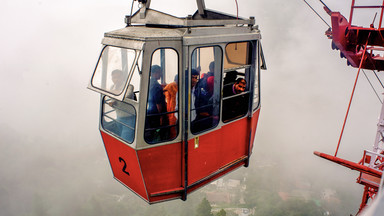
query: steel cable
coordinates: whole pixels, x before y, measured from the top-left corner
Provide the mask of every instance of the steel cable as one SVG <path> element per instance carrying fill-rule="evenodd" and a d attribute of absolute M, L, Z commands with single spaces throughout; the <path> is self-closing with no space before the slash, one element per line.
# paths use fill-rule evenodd
<path fill-rule="evenodd" d="M 312 10 L 326 25 L 330 28 L 332 27 L 318 14 L 320 13 L 317 13 L 315 9 L 305 0 L 303 0 Z"/>

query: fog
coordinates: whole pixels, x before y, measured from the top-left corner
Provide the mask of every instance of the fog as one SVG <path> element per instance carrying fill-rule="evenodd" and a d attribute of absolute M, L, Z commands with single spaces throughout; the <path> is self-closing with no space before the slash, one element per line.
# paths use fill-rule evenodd
<path fill-rule="evenodd" d="M 129 13 L 131 1 L 114 1 L 98 0 L 90 1 L 58 0 L 18 1 L 4 0 L 0 11 L 1 45 L 0 54 L 0 136 L 0 215 L 32 215 L 31 211 L 40 212 L 35 206 L 43 206 L 42 212 L 57 215 L 70 215 L 85 202 L 96 196 L 114 196 L 123 194 L 128 197 L 127 205 L 139 205 L 145 213 L 152 208 L 114 180 L 98 128 L 100 95 L 86 88 L 101 50 L 101 40 L 105 32 L 125 27 L 123 17 Z M 313 151 L 318 150 L 332 155 L 335 151 L 357 70 L 346 65 L 346 60 L 340 58 L 338 51 L 331 49 L 331 42 L 323 33 L 329 28 L 300 0 L 240 0 L 239 5 L 239 15 L 243 17 L 254 16 L 262 34 L 262 43 L 268 70 L 261 73 L 261 113 L 250 168 L 233 172 L 230 176 L 243 175 L 248 172 L 255 176 L 253 169 L 261 164 L 273 164 L 279 168 L 283 179 L 303 181 L 326 188 L 343 188 L 349 197 L 351 205 L 344 214 L 354 213 L 358 209 L 363 187 L 355 183 L 358 173 L 313 156 Z M 371 149 L 375 139 L 377 119 L 381 105 L 366 79 L 361 74 L 338 156 L 357 162 L 362 156 L 364 149 Z M 193 14 L 196 9 L 195 0 L 176 1 L 164 0 L 152 0 L 151 8 L 179 16 Z M 206 0 L 206 8 L 236 15 L 235 1 L 230 0 Z M 350 0 L 324 1 L 334 11 L 339 11 L 349 18 Z M 330 19 L 318 1 L 311 0 L 310 4 L 330 23 Z M 361 17 L 361 21 L 372 22 L 374 15 Z M 187 206 L 189 202 L 173 201 L 168 206 L 181 204 Z M 191 195 L 191 200 L 200 199 L 200 193 Z M 366 71 L 367 75 L 373 80 L 372 71 Z M 382 91 L 373 79 L 376 90 Z"/>

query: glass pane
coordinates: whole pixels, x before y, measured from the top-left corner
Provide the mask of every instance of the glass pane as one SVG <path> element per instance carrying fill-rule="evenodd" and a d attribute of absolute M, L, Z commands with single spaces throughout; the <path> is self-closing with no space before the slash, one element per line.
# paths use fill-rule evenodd
<path fill-rule="evenodd" d="M 133 142 L 135 135 L 136 112 L 135 109 L 132 105 L 112 99 L 108 97 L 104 97 L 103 102 L 102 125 L 104 129 L 119 137 L 129 143 Z"/>
<path fill-rule="evenodd" d="M 224 66 L 225 64 L 225 69 L 223 81 L 223 98 L 222 121 L 226 122 L 237 119 L 244 116 L 248 113 L 249 105 L 249 97 L 250 91 L 249 91 L 251 72 L 252 69 L 251 64 L 252 44 L 249 42 L 242 42 L 238 43 L 231 43 L 227 44 L 226 48 L 225 59 Z"/>
<path fill-rule="evenodd" d="M 169 49 L 159 49 L 154 52 L 152 56 L 147 105 L 144 139 L 149 143 L 152 144 L 171 140 L 177 137 L 178 131 L 178 94 L 178 55 L 176 51 L 168 48 Z"/>
<path fill-rule="evenodd" d="M 239 70 L 230 71 L 225 73 L 224 81 L 223 94 L 223 101 L 222 118 L 223 122 L 227 122 L 241 117 L 247 114 L 249 106 L 249 74 L 250 68 L 244 69 L 237 69 Z"/>
<path fill-rule="evenodd" d="M 222 56 L 222 51 L 220 47 L 216 46 L 212 47 L 203 47 L 195 49 L 192 54 L 191 59 L 192 68 L 191 71 L 191 102 L 190 100 L 191 108 L 190 114 L 191 124 L 191 132 L 195 134 L 216 127 L 219 121 L 221 86 Z"/>
<path fill-rule="evenodd" d="M 231 43 L 226 46 L 225 52 L 224 65 L 224 69 L 234 68 L 237 67 L 250 64 L 250 58 L 251 54 L 250 53 L 251 51 L 250 46 L 250 42 L 241 42 L 239 43 Z"/>
<path fill-rule="evenodd" d="M 134 50 L 115 47 L 110 46 L 106 46 L 103 51 L 98 63 L 92 79 L 92 85 L 95 87 L 111 93 L 115 95 L 119 95 L 122 93 L 128 78 L 129 73 L 133 65 L 135 59 L 136 53 Z"/>

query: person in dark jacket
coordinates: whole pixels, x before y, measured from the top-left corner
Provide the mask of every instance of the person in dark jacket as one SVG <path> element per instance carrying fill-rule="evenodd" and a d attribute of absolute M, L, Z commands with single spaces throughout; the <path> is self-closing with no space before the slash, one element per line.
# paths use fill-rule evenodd
<path fill-rule="evenodd" d="M 146 126 L 145 125 L 146 130 L 145 135 L 146 141 L 150 142 L 157 142 L 161 140 L 166 140 L 168 135 L 166 128 L 159 128 L 168 125 L 168 119 L 166 114 L 161 114 L 167 112 L 167 108 L 165 100 L 165 96 L 163 92 L 163 88 L 158 81 L 161 77 L 161 67 L 157 65 L 153 65 L 151 68 L 151 73 L 149 90 L 148 99 L 147 109 Z"/>

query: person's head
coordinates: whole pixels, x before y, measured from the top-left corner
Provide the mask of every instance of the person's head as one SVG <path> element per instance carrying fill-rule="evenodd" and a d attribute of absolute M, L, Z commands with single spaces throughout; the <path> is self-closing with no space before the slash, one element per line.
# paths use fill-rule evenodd
<path fill-rule="evenodd" d="M 123 82 L 123 72 L 121 70 L 117 69 L 116 69 L 114 70 L 113 70 L 111 74 L 112 78 L 112 82 L 116 85 L 117 85 Z"/>
<path fill-rule="evenodd" d="M 153 65 L 151 68 L 151 77 L 156 78 L 154 79 L 159 80 L 161 77 L 161 67 L 158 65 Z"/>
<path fill-rule="evenodd" d="M 215 63 L 213 60 L 209 65 L 209 72 L 210 72 L 214 73 L 215 67 Z"/>
<path fill-rule="evenodd" d="M 233 83 L 236 79 L 238 74 L 236 70 L 232 71 L 230 71 L 225 74 L 224 83 L 225 84 L 229 83 Z"/>
<path fill-rule="evenodd" d="M 191 86 L 193 87 L 197 84 L 199 77 L 199 72 L 197 70 L 193 69 L 191 71 Z"/>
<path fill-rule="evenodd" d="M 234 85 L 234 89 L 237 95 L 238 94 L 244 92 L 246 88 L 246 80 L 243 78 L 238 78 L 235 83 Z"/>

